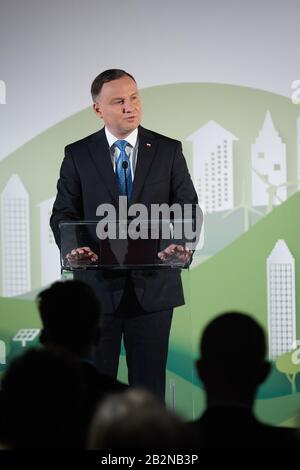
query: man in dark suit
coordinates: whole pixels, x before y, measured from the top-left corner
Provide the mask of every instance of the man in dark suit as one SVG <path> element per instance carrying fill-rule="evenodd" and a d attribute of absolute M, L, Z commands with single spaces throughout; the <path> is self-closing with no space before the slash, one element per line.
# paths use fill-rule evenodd
<path fill-rule="evenodd" d="M 117 209 L 119 195 L 127 195 L 129 204 L 142 203 L 150 212 L 152 204 L 190 204 L 201 213 L 197 205 L 197 196 L 191 180 L 183 154 L 180 142 L 140 127 L 141 115 L 141 103 L 135 79 L 124 70 L 112 69 L 104 72 L 96 77 L 92 85 L 93 108 L 97 116 L 104 121 L 105 126 L 102 130 L 66 147 L 58 184 L 58 191 L 50 223 L 57 243 L 60 247 L 59 222 L 74 220 L 97 220 L 96 211 L 99 204 L 110 203 Z M 86 271 L 75 275 L 92 285 L 101 298 L 104 316 L 102 334 L 96 355 L 97 366 L 103 373 L 113 376 L 117 376 L 121 339 L 124 338 L 130 385 L 146 387 L 164 399 L 165 389 L 165 372 L 173 308 L 184 303 L 184 299 L 179 269 L 144 271 Z M 80 256 L 93 263 L 99 258 L 95 247 L 78 245 L 69 254 L 69 262 L 76 261 Z M 163 259 L 175 254 L 184 262 L 190 262 L 192 252 L 183 245 L 172 244 L 159 255 Z M 124 170 L 127 176 L 124 187 Z"/>

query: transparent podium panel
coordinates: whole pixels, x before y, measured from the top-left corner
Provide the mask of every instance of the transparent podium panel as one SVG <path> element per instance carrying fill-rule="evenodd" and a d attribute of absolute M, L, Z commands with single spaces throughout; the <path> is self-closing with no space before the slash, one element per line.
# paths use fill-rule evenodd
<path fill-rule="evenodd" d="M 169 274 L 172 269 L 180 269 L 185 300 L 185 304 L 175 308 L 172 323 L 172 329 L 170 337 L 167 368 L 166 373 L 166 401 L 169 408 L 185 416 L 188 421 L 195 418 L 195 409 L 198 413 L 199 393 L 202 400 L 202 392 L 199 388 L 195 366 L 195 358 L 197 357 L 199 328 L 197 323 L 201 306 L 194 303 L 195 292 L 199 290 L 196 273 L 197 269 L 192 268 L 198 265 L 199 252 L 188 241 L 185 233 L 181 234 L 179 229 L 183 226 L 184 221 L 180 220 L 172 221 L 168 220 L 152 221 L 145 220 L 131 225 L 132 221 L 111 222 L 100 226 L 98 221 L 84 221 L 64 222 L 60 223 L 61 249 L 61 259 L 62 275 L 64 279 L 70 279 L 77 276 L 79 270 L 86 270 L 80 278 L 91 275 L 87 270 L 113 270 L 117 269 L 146 270 L 169 270 Z M 161 259 L 158 255 L 173 245 L 181 246 L 192 251 L 192 257 L 186 262 L 181 260 L 177 252 L 172 253 L 165 259 Z M 122 348 L 119 362 L 118 379 L 126 384 L 128 377 L 128 372 L 124 349 Z"/>
<path fill-rule="evenodd" d="M 111 222 L 99 221 L 69 221 L 60 223 L 61 251 L 61 270 L 100 269 L 165 269 L 178 268 L 183 269 L 188 268 L 190 262 L 186 257 L 185 250 L 191 250 L 183 228 L 187 221 L 178 220 L 174 221 L 166 220 L 122 220 Z"/>

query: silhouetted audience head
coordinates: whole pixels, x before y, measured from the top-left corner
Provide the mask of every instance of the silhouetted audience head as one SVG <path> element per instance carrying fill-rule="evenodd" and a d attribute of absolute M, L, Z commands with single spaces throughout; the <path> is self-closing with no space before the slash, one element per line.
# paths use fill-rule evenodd
<path fill-rule="evenodd" d="M 0 394 L 0 441 L 5 447 L 15 449 L 67 449 L 84 448 L 86 432 L 83 425 L 85 417 L 83 412 L 85 396 L 77 361 L 73 361 L 68 355 L 58 354 L 42 349 L 31 349 L 23 355 L 15 359 L 9 366 L 2 380 L 2 388 Z"/>
<path fill-rule="evenodd" d="M 43 327 L 40 338 L 40 342 L 47 346 L 54 346 L 63 348 L 80 356 L 87 354 L 91 347 L 96 344 L 99 338 L 101 309 L 100 304 L 92 288 L 83 282 L 78 280 L 71 281 L 56 282 L 50 287 L 40 293 L 37 298 L 39 310 Z"/>
<path fill-rule="evenodd" d="M 198 371 L 205 388 L 207 399 L 207 408 L 199 419 L 188 425 L 193 434 L 192 446 L 199 450 L 277 450 L 298 449 L 300 445 L 294 430 L 270 425 L 260 422 L 253 413 L 253 403 L 258 386 L 265 380 L 270 370 L 270 363 L 265 360 L 266 350 L 266 342 L 264 332 L 257 322 L 248 315 L 237 312 L 228 312 L 216 318 L 208 324 L 203 333 L 200 346 L 200 357 L 197 362 Z"/>
<path fill-rule="evenodd" d="M 180 420 L 166 409 L 162 402 L 155 397 L 149 392 L 137 389 L 130 389 L 122 394 L 112 395 L 102 402 L 97 410 L 91 425 L 90 436 L 88 442 L 88 448 L 94 450 L 129 451 L 141 452 L 144 451 L 162 451 L 168 449 L 176 449 L 182 442 L 183 425 Z"/>
<path fill-rule="evenodd" d="M 270 369 L 270 364 L 265 360 L 266 344 L 264 332 L 257 322 L 248 315 L 236 312 L 228 312 L 216 318 L 208 324 L 203 333 L 200 345 L 200 357 L 197 362 L 199 375 L 204 384 L 209 399 L 244 401 L 251 402 L 254 398 L 256 389 L 266 378 Z"/>

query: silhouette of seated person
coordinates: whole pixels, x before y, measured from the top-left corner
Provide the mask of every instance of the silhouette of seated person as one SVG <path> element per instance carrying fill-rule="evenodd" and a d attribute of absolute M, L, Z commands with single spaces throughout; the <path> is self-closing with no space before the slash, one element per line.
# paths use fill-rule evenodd
<path fill-rule="evenodd" d="M 115 453 L 122 452 L 156 452 L 177 451 L 184 446 L 185 428 L 180 419 L 168 410 L 162 402 L 148 391 L 132 388 L 121 394 L 116 394 L 105 399 L 98 407 L 91 424 L 88 441 L 88 449 L 93 450 L 111 451 Z"/>
<path fill-rule="evenodd" d="M 204 385 L 207 403 L 207 409 L 199 419 L 190 425 L 196 439 L 196 445 L 198 449 L 234 450 L 269 449 L 296 449 L 300 448 L 295 430 L 267 425 L 262 423 L 254 416 L 253 411 L 255 396 L 257 389 L 266 379 L 270 370 L 270 363 L 265 360 L 266 348 L 265 336 L 261 327 L 249 315 L 233 312 L 229 312 L 218 317 L 208 324 L 202 336 L 200 347 L 200 357 L 196 363 L 199 376 Z"/>
<path fill-rule="evenodd" d="M 0 397 L 0 442 L 4 448 L 16 450 L 25 449 L 48 450 L 46 449 L 67 450 L 84 448 L 86 440 L 86 416 L 85 405 L 86 395 L 81 379 L 81 372 L 78 362 L 66 354 L 59 354 L 42 349 L 28 349 L 23 355 L 13 360 L 6 371 L 2 379 Z"/>
<path fill-rule="evenodd" d="M 96 403 L 111 393 L 117 393 L 126 390 L 128 386 L 111 377 L 100 373 L 96 368 L 93 362 L 93 351 L 99 339 L 101 332 L 101 306 L 92 288 L 84 282 L 77 280 L 57 282 L 50 287 L 40 293 L 37 298 L 39 311 L 42 323 L 42 330 L 40 336 L 40 341 L 48 350 L 67 351 L 81 362 L 83 380 L 90 398 L 91 410 Z"/>

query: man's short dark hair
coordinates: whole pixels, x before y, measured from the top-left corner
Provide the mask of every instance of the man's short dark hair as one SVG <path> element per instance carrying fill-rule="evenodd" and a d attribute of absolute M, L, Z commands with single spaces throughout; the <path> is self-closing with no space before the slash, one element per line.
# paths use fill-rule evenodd
<path fill-rule="evenodd" d="M 76 280 L 71 281 L 56 282 L 50 287 L 41 292 L 37 297 L 38 305 L 43 327 L 43 334 L 46 339 L 45 343 L 49 343 L 63 347 L 68 351 L 80 354 L 84 353 L 92 346 L 99 329 L 101 314 L 101 307 L 95 293 L 91 287 L 82 281 Z"/>
<path fill-rule="evenodd" d="M 226 363 L 228 367 L 238 364 L 243 364 L 252 365 L 254 369 L 264 362 L 266 351 L 266 344 L 264 331 L 260 325 L 249 315 L 241 312 L 231 311 L 233 312 L 227 312 L 213 319 L 206 327 L 203 332 L 200 344 L 200 356 L 206 360 L 221 364 Z M 224 364 L 220 367 L 224 368 Z"/>
<path fill-rule="evenodd" d="M 135 83 L 136 81 L 132 75 L 125 71 L 121 69 L 108 69 L 97 76 L 94 80 L 91 86 L 91 94 L 94 102 L 95 101 L 99 95 L 104 84 L 114 80 L 116 80 L 126 76 L 130 77 Z"/>

